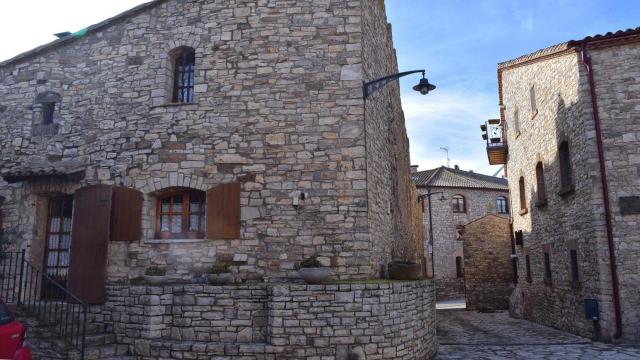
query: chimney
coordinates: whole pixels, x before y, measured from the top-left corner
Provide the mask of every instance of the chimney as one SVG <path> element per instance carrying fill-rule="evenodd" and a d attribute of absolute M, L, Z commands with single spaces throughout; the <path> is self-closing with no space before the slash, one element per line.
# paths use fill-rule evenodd
<path fill-rule="evenodd" d="M 418 169 L 419 165 L 411 165 L 411 174 L 414 174 L 418 172 Z"/>
<path fill-rule="evenodd" d="M 454 165 L 455 170 L 460 170 L 459 165 Z"/>

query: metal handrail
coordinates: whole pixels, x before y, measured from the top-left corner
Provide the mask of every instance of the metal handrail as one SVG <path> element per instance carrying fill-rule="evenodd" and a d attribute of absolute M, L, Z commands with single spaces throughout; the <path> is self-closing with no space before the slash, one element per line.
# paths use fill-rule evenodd
<path fill-rule="evenodd" d="M 45 325 L 51 325 L 57 335 L 69 341 L 70 345 L 81 353 L 79 358 L 84 359 L 85 351 L 88 304 L 80 299 L 50 276 L 27 261 L 25 251 L 19 252 L 0 252 L 0 296 L 7 302 L 16 305 L 19 311 L 36 317 Z"/>

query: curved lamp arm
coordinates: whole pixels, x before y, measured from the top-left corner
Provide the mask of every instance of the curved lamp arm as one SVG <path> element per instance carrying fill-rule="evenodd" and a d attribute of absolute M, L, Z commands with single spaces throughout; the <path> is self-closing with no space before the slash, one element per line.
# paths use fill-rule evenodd
<path fill-rule="evenodd" d="M 363 92 L 365 100 L 369 96 L 389 83 L 398 79 L 405 76 L 416 73 L 422 73 L 424 79 L 426 72 L 425 70 L 415 70 L 413 71 L 409 71 L 387 76 L 368 82 L 363 85 Z"/>

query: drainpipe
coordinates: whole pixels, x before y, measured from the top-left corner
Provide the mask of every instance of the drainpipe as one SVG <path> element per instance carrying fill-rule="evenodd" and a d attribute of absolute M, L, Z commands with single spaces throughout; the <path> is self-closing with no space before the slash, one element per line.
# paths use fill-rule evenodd
<path fill-rule="evenodd" d="M 581 51 L 582 61 L 587 70 L 589 82 L 592 107 L 594 118 L 601 179 L 606 225 L 607 240 L 608 244 L 610 264 L 611 277 L 613 289 L 613 298 L 616 326 L 616 331 L 614 335 L 614 339 L 619 339 L 622 335 L 622 327 L 619 284 L 613 235 L 611 211 L 610 207 L 608 184 L 606 171 L 602 136 L 601 123 L 599 115 L 593 68 L 591 58 L 587 52 L 586 45 L 588 41 L 583 41 L 581 45 Z"/>

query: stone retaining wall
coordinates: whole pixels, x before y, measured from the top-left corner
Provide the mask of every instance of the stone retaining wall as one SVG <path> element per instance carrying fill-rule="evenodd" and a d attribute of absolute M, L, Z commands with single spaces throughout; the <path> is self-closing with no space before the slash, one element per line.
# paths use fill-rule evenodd
<path fill-rule="evenodd" d="M 389 284 L 346 284 L 336 285 L 256 284 L 226 286 L 192 285 L 145 286 L 114 285 L 108 286 L 109 301 L 106 305 L 92 308 L 93 322 L 103 323 L 116 334 L 118 345 L 128 345 L 130 354 L 146 359 L 171 358 L 207 359 L 214 357 L 224 359 L 304 359 L 315 358 L 350 359 L 357 355 L 362 359 L 428 359 L 436 353 L 434 290 L 430 280 Z"/>

